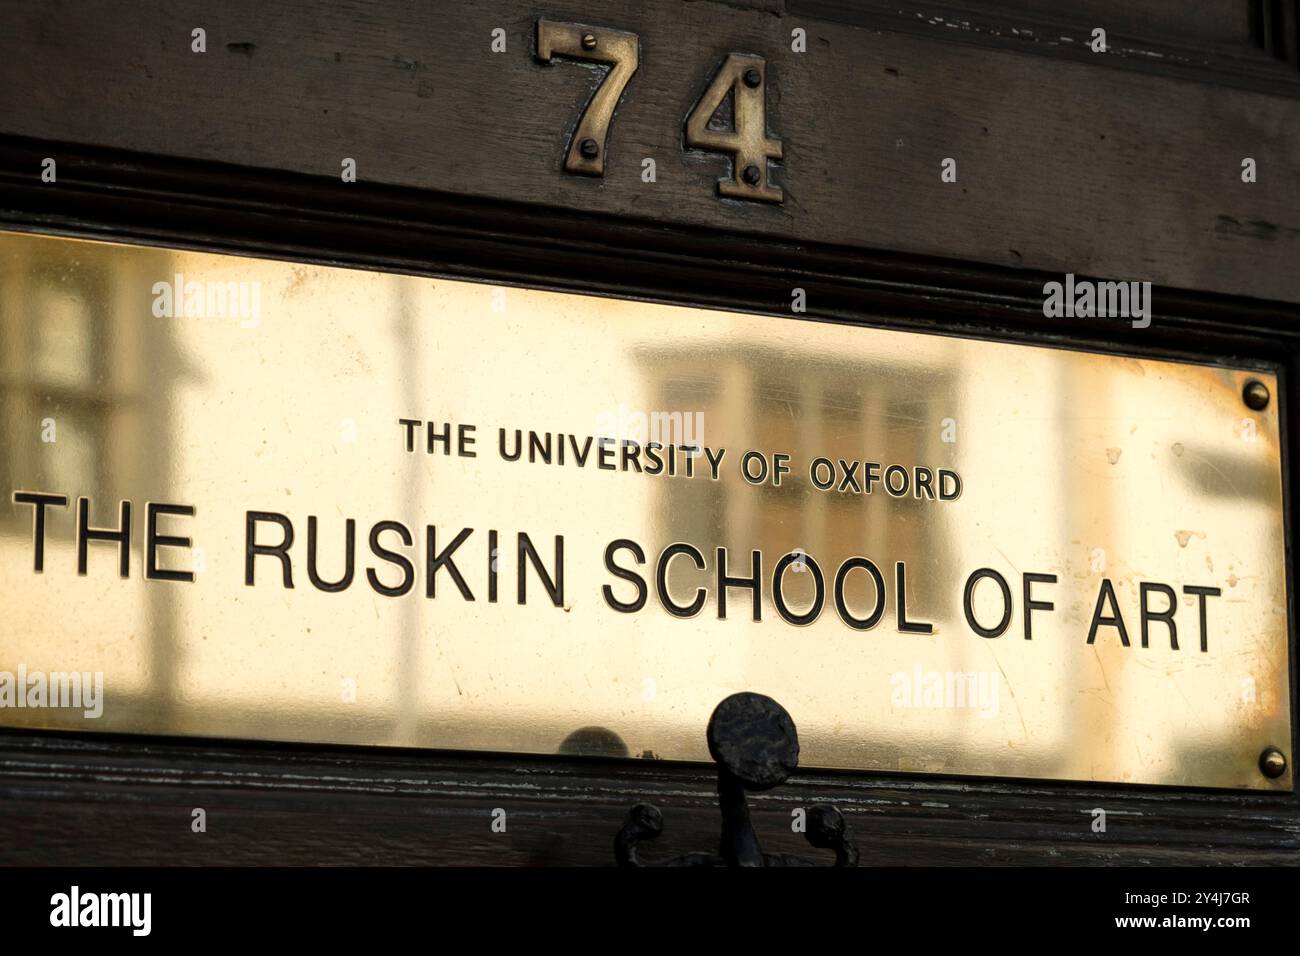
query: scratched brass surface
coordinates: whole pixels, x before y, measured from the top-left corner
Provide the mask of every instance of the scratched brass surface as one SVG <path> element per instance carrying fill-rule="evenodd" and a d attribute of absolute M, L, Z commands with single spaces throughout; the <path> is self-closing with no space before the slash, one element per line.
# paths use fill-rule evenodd
<path fill-rule="evenodd" d="M 704 726 L 716 702 L 739 689 L 770 693 L 795 717 L 805 766 L 1262 789 L 1290 788 L 1292 772 L 1266 780 L 1256 763 L 1268 745 L 1292 759 L 1277 386 L 1272 374 L 244 258 L 13 234 L 0 235 L 0 704 L 0 725 L 542 753 L 593 752 L 707 761 Z M 636 413 L 677 413 L 685 443 L 725 449 L 716 481 L 700 456 L 694 478 L 600 469 L 593 449 L 583 465 L 503 460 L 497 429 L 646 439 Z M 955 501 L 815 488 L 806 471 L 815 456 L 959 474 Z M 848 626 L 831 599 L 836 569 L 854 555 L 872 560 L 886 582 L 883 618 L 868 631 Z M 1005 577 L 1014 603 L 1007 631 L 979 637 L 961 610 L 966 577 L 984 567 Z M 103 710 L 15 705 L 44 673 L 103 672 Z M 289 590 L 277 556 L 256 557 L 254 585 L 245 584 L 246 512 L 280 512 L 294 525 Z M 117 544 L 89 541 L 85 576 L 77 573 L 77 498 L 83 496 L 92 528 L 117 524 L 119 499 L 133 502 L 128 577 L 119 576 Z M 146 578 L 146 503 L 193 505 L 194 517 L 162 517 L 158 531 L 193 543 L 158 549 L 162 569 L 194 572 L 193 582 Z M 476 457 L 426 453 L 422 430 L 408 452 L 401 419 L 474 424 Z M 733 588 L 720 621 L 715 576 L 717 547 L 727 547 L 730 575 L 746 574 L 751 549 L 762 550 L 762 622 L 751 621 L 749 591 Z M 517 533 L 527 532 L 545 569 L 555 575 L 555 535 L 564 536 L 563 606 L 556 606 L 530 563 L 526 605 L 517 603 Z M 804 627 L 786 623 L 773 603 L 771 573 L 782 554 L 805 554 L 782 578 L 791 615 L 810 608 L 816 562 L 829 593 L 820 618 Z M 1159 620 L 1142 647 L 1138 602 L 1142 581 L 1175 589 L 1178 651 Z M 356 519 L 355 577 L 345 590 L 324 592 L 309 580 L 307 516 L 319 519 L 318 577 L 331 582 L 344 573 L 344 519 Z M 624 549 L 613 560 L 650 581 L 645 607 L 623 614 L 604 599 L 632 602 L 637 588 L 605 570 L 605 545 L 626 537 L 645 549 L 646 566 Z M 705 586 L 701 613 L 675 617 L 655 592 L 654 562 L 675 541 L 698 547 L 708 570 L 679 554 L 667 564 L 668 600 L 684 606 Z M 464 528 L 475 529 L 453 556 L 474 601 L 465 600 L 445 566 L 426 596 L 426 525 L 442 550 Z M 414 536 L 408 548 L 390 528 L 381 543 L 411 560 L 415 587 L 398 597 L 377 590 L 403 583 L 402 569 L 370 551 L 369 534 L 378 521 L 401 522 Z M 748 484 L 739 469 L 746 449 L 791 456 L 781 486 Z M 35 572 L 34 506 L 13 500 L 15 490 L 66 495 L 69 505 L 47 507 L 43 572 Z M 1087 640 L 1102 582 L 1111 581 L 1130 645 L 1105 623 Z M 858 567 L 844 581 L 846 611 L 864 619 L 874 606 L 870 574 Z M 1000 590 L 991 576 L 974 589 L 974 617 L 987 629 L 1001 617 Z M 932 634 L 899 631 L 895 563 L 905 564 L 907 620 L 932 625 Z M 1024 639 L 1023 574 L 1056 575 L 1033 586 L 1032 639 Z M 1245 408 L 1241 391 L 1254 378 L 1276 396 L 1261 413 Z M 488 600 L 488 529 L 498 530 L 498 601 Z M 199 319 L 194 289 L 220 311 L 219 288 L 236 307 Z M 257 543 L 276 543 L 277 526 L 261 523 Z M 1184 586 L 1220 589 L 1202 600 Z"/>

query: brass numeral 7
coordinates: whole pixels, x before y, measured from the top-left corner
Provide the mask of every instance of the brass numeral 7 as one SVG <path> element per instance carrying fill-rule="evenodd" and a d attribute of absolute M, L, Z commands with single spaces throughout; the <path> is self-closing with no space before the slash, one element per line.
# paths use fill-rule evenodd
<path fill-rule="evenodd" d="M 604 175 L 606 143 L 615 107 L 639 64 L 639 39 L 635 33 L 539 19 L 537 23 L 537 59 L 549 64 L 554 56 L 609 64 L 613 67 L 597 88 L 581 115 L 568 147 L 564 167 L 567 172 L 591 175 Z"/>

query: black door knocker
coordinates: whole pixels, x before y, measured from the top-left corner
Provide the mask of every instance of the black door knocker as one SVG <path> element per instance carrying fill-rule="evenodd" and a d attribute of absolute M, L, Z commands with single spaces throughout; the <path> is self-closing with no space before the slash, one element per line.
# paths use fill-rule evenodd
<path fill-rule="evenodd" d="M 747 692 L 730 695 L 717 706 L 707 725 L 708 750 L 718 765 L 718 792 L 723 822 L 719 854 L 695 852 L 660 862 L 644 862 L 639 856 L 639 843 L 657 838 L 663 831 L 663 816 L 655 806 L 645 803 L 633 806 L 615 840 L 615 854 L 619 866 L 813 866 L 817 865 L 794 855 L 763 853 L 749 818 L 746 791 L 764 791 L 781 784 L 798 765 L 799 746 L 796 728 L 788 712 L 771 697 Z M 818 804 L 808 809 L 805 836 L 811 846 L 835 851 L 835 866 L 856 867 L 859 855 L 843 815 L 831 805 Z"/>

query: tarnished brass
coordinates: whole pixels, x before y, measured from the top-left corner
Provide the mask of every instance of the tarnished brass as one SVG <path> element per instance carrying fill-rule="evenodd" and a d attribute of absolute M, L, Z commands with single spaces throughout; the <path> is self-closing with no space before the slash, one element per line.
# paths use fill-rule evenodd
<path fill-rule="evenodd" d="M 292 741 L 709 760 L 701 731 L 719 701 L 742 690 L 777 698 L 797 719 L 801 766 L 1269 790 L 1293 787 L 1278 379 L 1269 369 L 1180 363 L 240 257 L 0 233 L 0 725 Z M 1252 380 L 1274 397 L 1257 410 L 1243 399 Z"/>
<path fill-rule="evenodd" d="M 605 168 L 605 149 L 614 111 L 639 62 L 639 41 L 635 33 L 539 19 L 537 23 L 537 59 L 547 64 L 556 56 L 612 65 L 608 75 L 600 82 L 580 117 L 567 149 L 564 167 L 567 172 L 603 176 Z"/>
<path fill-rule="evenodd" d="M 770 184 L 768 178 L 768 159 L 782 159 L 783 143 L 768 134 L 766 116 L 765 61 L 762 57 L 734 53 L 727 56 L 699 101 L 686 119 L 685 140 L 688 146 L 732 154 L 734 167 L 732 178 L 718 181 L 718 193 L 726 197 L 778 203 L 783 202 L 783 190 Z M 709 122 L 731 94 L 733 130 L 711 129 Z"/>

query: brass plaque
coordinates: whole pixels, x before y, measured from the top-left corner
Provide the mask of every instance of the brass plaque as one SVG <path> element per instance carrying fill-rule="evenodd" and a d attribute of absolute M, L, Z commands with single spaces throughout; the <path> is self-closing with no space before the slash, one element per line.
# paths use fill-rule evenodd
<path fill-rule="evenodd" d="M 0 236 L 0 589 L 0 725 L 313 742 L 707 760 L 703 729 L 715 704 L 741 689 L 774 696 L 798 722 L 803 766 L 1234 788 L 1290 789 L 1291 711 L 1277 379 L 1268 371 L 1169 362 L 230 256 L 6 233 Z M 1272 396 L 1256 411 L 1244 394 Z"/>

